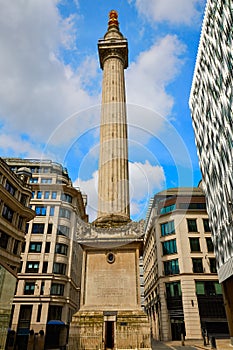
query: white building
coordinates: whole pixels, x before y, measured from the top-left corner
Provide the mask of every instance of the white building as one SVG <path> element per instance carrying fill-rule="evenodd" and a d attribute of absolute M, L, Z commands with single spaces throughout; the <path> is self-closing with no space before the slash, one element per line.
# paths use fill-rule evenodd
<path fill-rule="evenodd" d="M 203 188 L 206 196 L 208 213 L 213 236 L 219 280 L 222 284 L 225 297 L 227 315 L 231 338 L 233 344 L 233 300 L 232 296 L 233 290 L 233 232 L 232 217 L 233 211 L 232 200 L 233 188 L 232 167 L 233 123 L 232 119 L 233 105 L 233 39 L 232 35 L 233 19 L 233 5 L 231 0 L 208 0 L 207 2 L 193 80 L 189 103 L 191 110 L 201 171 L 203 179 Z"/>
<path fill-rule="evenodd" d="M 77 217 L 86 221 L 87 217 L 85 213 L 85 199 L 79 189 L 74 188 L 66 170 L 61 165 L 51 161 L 12 159 L 6 159 L 7 162 L 14 171 L 23 166 L 29 168 L 32 173 L 31 183 L 33 196 L 30 204 L 36 215 L 34 219 L 30 221 L 27 228 L 25 244 L 21 257 L 22 261 L 21 270 L 18 274 L 18 280 L 16 292 L 13 302 L 11 329 L 15 331 L 16 335 L 14 340 L 19 349 L 39 349 L 61 347 L 66 345 L 68 328 L 73 314 L 79 307 L 82 256 L 80 247 L 76 241 Z"/>
<path fill-rule="evenodd" d="M 218 333 L 227 334 L 227 324 L 221 288 L 218 281 L 210 229 L 208 223 L 204 193 L 201 188 L 174 188 L 156 194 L 150 206 L 146 222 L 144 242 L 144 268 L 145 290 L 145 307 L 151 323 L 151 331 L 153 338 L 160 340 L 180 340 L 182 332 L 188 339 L 202 339 L 202 329 L 206 329 L 210 335 Z"/>

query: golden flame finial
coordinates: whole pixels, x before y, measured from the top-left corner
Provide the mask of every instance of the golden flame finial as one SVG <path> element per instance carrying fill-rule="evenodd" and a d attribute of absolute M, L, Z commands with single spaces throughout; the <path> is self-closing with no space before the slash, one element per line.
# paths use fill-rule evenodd
<path fill-rule="evenodd" d="M 109 17 L 108 26 L 112 26 L 113 25 L 118 27 L 119 24 L 118 19 L 118 15 L 117 11 L 113 10 L 112 9 L 109 13 Z"/>

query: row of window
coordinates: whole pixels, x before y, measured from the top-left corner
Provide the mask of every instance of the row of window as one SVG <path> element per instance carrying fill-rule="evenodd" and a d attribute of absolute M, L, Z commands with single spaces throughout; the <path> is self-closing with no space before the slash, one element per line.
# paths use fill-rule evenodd
<path fill-rule="evenodd" d="M 31 242 L 29 246 L 29 253 L 41 253 L 42 249 L 42 242 Z M 65 255 L 67 255 L 68 251 L 68 247 L 66 244 L 58 243 L 57 243 L 55 247 L 55 253 Z M 49 253 L 50 251 L 50 242 L 46 242 L 45 247 L 45 253 Z"/>
<path fill-rule="evenodd" d="M 178 259 L 172 259 L 174 260 L 165 261 L 164 264 L 164 274 L 167 275 L 179 274 L 179 266 Z M 202 258 L 192 258 L 193 273 L 204 273 Z M 210 272 L 213 273 L 217 273 L 216 264 L 216 259 L 214 258 L 209 258 L 209 264 Z"/>
<path fill-rule="evenodd" d="M 30 183 L 33 184 L 41 183 L 42 184 L 52 184 L 52 178 L 43 178 L 33 177 L 30 179 Z M 67 183 L 59 179 L 56 179 L 56 184 L 60 184 Z"/>
<path fill-rule="evenodd" d="M 4 204 L 2 210 L 2 217 L 15 226 L 20 230 L 24 229 L 23 228 L 24 219 L 8 206 L 9 205 Z"/>
<path fill-rule="evenodd" d="M 206 210 L 206 203 L 189 203 L 185 202 L 185 203 L 172 204 L 167 206 L 162 207 L 160 210 L 160 214 L 165 214 L 173 211 L 177 209 L 194 210 Z"/>
<path fill-rule="evenodd" d="M 49 223 L 47 226 L 47 232 L 45 232 L 45 224 L 43 223 L 33 223 L 31 233 L 34 234 L 41 234 L 45 233 L 50 234 L 52 233 L 53 225 L 54 224 Z M 63 235 L 69 237 L 70 229 L 68 226 L 62 225 L 58 225 L 57 228 L 57 234 L 59 235 Z M 28 230 L 28 225 L 27 227 L 27 232 Z"/>
<path fill-rule="evenodd" d="M 173 254 L 177 253 L 176 239 L 173 239 L 168 241 L 162 242 L 162 245 L 163 255 Z M 191 252 L 201 252 L 200 246 L 200 242 L 199 238 L 189 238 Z M 212 240 L 210 237 L 206 237 L 206 243 L 208 252 L 214 252 L 214 248 Z"/>
<path fill-rule="evenodd" d="M 39 271 L 39 267 L 40 263 L 37 261 L 28 261 L 26 265 L 26 273 L 38 273 Z M 60 274 L 65 275 L 66 273 L 66 264 L 62 263 L 54 263 L 53 266 L 53 273 L 56 274 Z M 42 273 L 47 273 L 48 266 L 48 262 L 46 261 L 43 262 Z"/>
<path fill-rule="evenodd" d="M 18 327 L 21 328 L 25 327 L 25 323 L 26 324 L 30 325 L 31 321 L 32 311 L 33 305 L 21 305 L 20 308 L 19 319 L 18 323 Z M 52 320 L 61 320 L 62 318 L 62 306 L 56 305 L 50 305 L 49 308 L 48 313 L 48 317 L 47 321 Z M 38 305 L 38 309 L 37 313 L 36 322 L 40 322 L 42 311 L 42 305 Z M 14 304 L 13 307 L 14 309 Z"/>
<path fill-rule="evenodd" d="M 16 188 L 7 180 L 6 179 L 5 188 L 12 196 L 16 196 L 16 192 L 17 192 Z M 26 194 L 21 193 L 20 196 L 19 200 L 22 205 L 26 206 L 27 202 L 28 196 L 24 195 Z"/>
<path fill-rule="evenodd" d="M 48 211 L 48 207 L 45 205 L 36 205 L 34 210 L 35 210 L 37 216 L 46 216 Z M 59 210 L 59 217 L 70 219 L 71 217 L 71 210 L 68 210 L 70 209 L 60 207 Z M 54 216 L 55 207 L 53 206 L 49 206 L 49 214 L 50 216 Z"/>
<path fill-rule="evenodd" d="M 56 295 L 63 296 L 64 294 L 64 284 L 56 283 L 52 283 L 50 291 L 50 295 Z M 35 281 L 31 281 L 29 282 L 25 282 L 24 289 L 24 295 L 33 295 L 35 291 L 35 289 L 37 285 Z M 39 293 L 43 295 L 44 291 L 44 284 L 43 282 L 43 287 Z"/>
<path fill-rule="evenodd" d="M 175 232 L 175 230 L 174 221 L 168 221 L 170 222 L 162 223 L 161 226 L 161 235 L 164 236 L 165 236 L 176 233 Z M 187 219 L 187 223 L 188 231 L 191 232 L 198 232 L 197 225 L 197 219 Z M 208 219 L 203 219 L 203 224 L 205 233 L 206 232 L 210 232 L 209 221 Z"/>
<path fill-rule="evenodd" d="M 11 239 L 14 241 L 13 246 L 12 252 L 13 254 L 18 255 L 18 250 L 20 242 L 20 241 L 17 240 L 12 238 L 11 236 L 6 233 L 2 231 L 0 231 L 0 248 L 7 250 L 8 250 L 9 247 L 8 246 Z M 12 246 L 12 244 L 9 245 Z"/>
<path fill-rule="evenodd" d="M 53 199 L 53 200 L 57 199 L 57 191 L 32 191 L 32 198 L 41 199 Z M 64 193 L 61 193 L 61 200 L 68 203 L 72 203 L 72 196 L 68 194 Z"/>
<path fill-rule="evenodd" d="M 221 295 L 222 293 L 222 289 L 220 284 L 216 281 L 197 281 L 195 282 L 196 288 L 196 294 L 200 296 L 202 295 L 204 296 L 208 296 Z M 181 297 L 182 292 L 181 291 L 181 286 L 180 281 L 176 281 L 174 282 L 170 282 L 165 284 L 166 286 L 166 292 L 167 298 L 180 297 Z"/>

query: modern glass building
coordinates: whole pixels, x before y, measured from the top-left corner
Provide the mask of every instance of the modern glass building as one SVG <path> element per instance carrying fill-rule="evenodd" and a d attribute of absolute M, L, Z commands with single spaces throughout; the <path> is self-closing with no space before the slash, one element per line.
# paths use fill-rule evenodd
<path fill-rule="evenodd" d="M 191 111 L 199 159 L 203 180 L 203 188 L 206 196 L 208 212 L 217 262 L 218 275 L 224 291 L 226 308 L 231 337 L 233 337 L 233 236 L 233 186 L 232 167 L 233 159 L 232 155 L 233 139 L 233 73 L 233 3 L 229 0 L 208 0 L 206 6 L 198 52 L 189 102 Z"/>

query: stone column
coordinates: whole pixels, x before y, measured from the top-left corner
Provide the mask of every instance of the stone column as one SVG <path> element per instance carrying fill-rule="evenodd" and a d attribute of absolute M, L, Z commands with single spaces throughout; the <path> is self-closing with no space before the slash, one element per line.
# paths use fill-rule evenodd
<path fill-rule="evenodd" d="M 130 220 L 129 205 L 129 193 L 128 156 L 127 125 L 126 113 L 124 69 L 128 67 L 128 48 L 127 41 L 122 35 L 119 30 L 117 15 L 116 11 L 110 11 L 110 15 L 108 30 L 103 39 L 99 40 L 98 44 L 100 63 L 103 72 L 102 95 L 101 123 L 100 130 L 100 158 L 99 162 L 98 205 L 98 216 L 96 223 L 104 223 L 109 222 L 112 224 L 125 223 Z"/>

